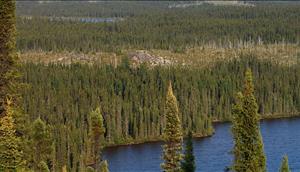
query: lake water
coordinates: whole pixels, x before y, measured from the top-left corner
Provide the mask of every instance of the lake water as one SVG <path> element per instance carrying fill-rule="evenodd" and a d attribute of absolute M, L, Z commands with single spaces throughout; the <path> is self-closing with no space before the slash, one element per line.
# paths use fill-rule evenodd
<path fill-rule="evenodd" d="M 47 18 L 51 21 L 63 21 L 61 22 L 66 21 L 78 22 L 89 23 L 105 23 L 103 22 L 110 23 L 120 21 L 124 20 L 122 19 L 124 18 L 114 17 L 103 18 L 99 17 L 49 17 Z"/>
<path fill-rule="evenodd" d="M 267 155 L 267 167 L 269 172 L 277 172 L 283 155 L 286 154 L 289 156 L 289 163 L 292 171 L 300 171 L 300 118 L 292 118 L 290 119 L 266 120 L 261 123 L 261 129 L 263 137 L 266 155 Z M 160 164 L 162 161 L 160 157 L 162 150 L 161 146 L 163 142 L 156 142 L 154 143 L 148 143 L 137 145 L 113 147 L 114 148 L 107 148 L 104 152 L 104 158 L 108 160 L 109 166 L 111 172 L 157 172 L 161 171 Z M 194 153 L 196 157 L 197 172 L 222 172 L 226 166 L 230 166 L 232 159 L 231 153 L 229 153 L 233 146 L 231 133 L 230 132 L 230 123 L 224 123 L 215 125 L 216 134 L 211 137 L 206 138 L 194 139 Z"/>
<path fill-rule="evenodd" d="M 105 18 L 101 17 L 62 17 L 64 16 L 59 17 L 53 16 L 49 17 L 43 16 L 45 17 L 40 17 L 38 18 L 48 19 L 50 21 L 67 22 L 74 22 L 91 23 L 111 23 L 121 21 L 125 20 L 123 19 L 125 18 L 117 17 L 109 17 Z M 22 19 L 31 20 L 34 18 L 31 16 L 20 16 Z"/>

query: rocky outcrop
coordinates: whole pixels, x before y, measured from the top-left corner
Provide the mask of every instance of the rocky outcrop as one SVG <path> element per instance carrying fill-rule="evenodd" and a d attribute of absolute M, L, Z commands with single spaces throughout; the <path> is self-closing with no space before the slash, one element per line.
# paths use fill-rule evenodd
<path fill-rule="evenodd" d="M 129 59 L 131 60 L 134 65 L 138 65 L 142 63 L 146 63 L 152 65 L 150 66 L 165 65 L 172 65 L 172 61 L 166 58 L 159 56 L 149 54 L 147 51 L 140 50 L 140 51 L 133 52 L 128 54 Z"/>

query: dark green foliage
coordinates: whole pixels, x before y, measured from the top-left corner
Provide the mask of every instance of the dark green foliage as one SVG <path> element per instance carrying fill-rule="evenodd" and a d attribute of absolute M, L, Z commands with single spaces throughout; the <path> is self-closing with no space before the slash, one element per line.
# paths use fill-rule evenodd
<path fill-rule="evenodd" d="M 19 76 L 17 72 L 17 57 L 15 49 L 16 47 L 15 37 L 16 33 L 15 22 L 15 0 L 1 0 L 0 3 L 0 171 L 14 171 L 22 165 L 22 161 L 23 155 L 21 143 L 22 142 L 19 136 L 20 133 L 18 131 L 21 127 L 17 126 L 20 120 L 15 118 L 19 113 L 17 109 L 18 101 L 18 97 L 17 90 L 19 89 L 17 80 Z"/>
<path fill-rule="evenodd" d="M 5 115 L 4 106 L 5 106 L 6 98 L 8 97 L 12 98 L 13 103 L 17 103 L 15 99 L 16 97 L 16 82 L 17 76 L 16 71 L 17 57 L 15 49 L 16 44 L 15 39 L 16 30 L 15 25 L 15 0 L 6 0 L 8 1 L 1 0 L 0 3 L 0 117 Z"/>
<path fill-rule="evenodd" d="M 291 172 L 290 168 L 289 167 L 288 160 L 288 156 L 285 155 L 282 160 L 281 166 L 279 172 Z"/>
<path fill-rule="evenodd" d="M 39 64 L 25 64 L 22 69 L 24 73 L 23 80 L 33 88 L 23 93 L 24 97 L 24 108 L 26 113 L 30 115 L 31 121 L 35 120 L 40 113 L 42 119 L 53 127 L 53 137 L 55 141 L 56 168 L 60 171 L 63 165 L 67 165 L 71 169 L 80 171 L 84 164 L 81 159 L 80 152 L 84 151 L 84 146 L 89 139 L 88 133 L 89 129 L 89 112 L 100 105 L 106 130 L 105 139 L 107 144 L 115 144 L 162 139 L 164 109 L 168 79 L 172 80 L 174 93 L 178 101 L 178 106 L 180 110 L 180 116 L 185 134 L 190 130 L 196 135 L 206 135 L 212 132 L 211 120 L 229 120 L 231 116 L 231 104 L 234 100 L 233 96 L 238 89 L 242 87 L 242 80 L 246 68 L 250 66 L 255 77 L 256 95 L 258 101 L 260 114 L 264 117 L 270 114 L 274 115 L 281 114 L 295 114 L 300 111 L 300 68 L 299 64 L 292 66 L 283 66 L 267 61 L 244 57 L 240 60 L 234 60 L 229 62 L 221 61 L 212 66 L 203 68 L 166 67 L 155 67 L 149 70 L 146 65 L 132 70 L 126 62 L 116 68 L 109 65 L 88 65 L 74 64 L 66 66 L 50 64 L 46 66 Z M 79 169 L 76 164 L 81 164 Z"/>
<path fill-rule="evenodd" d="M 23 50 L 41 49 L 47 51 L 59 51 L 63 50 L 74 51 L 108 51 L 117 52 L 121 49 L 133 48 L 138 49 L 168 49 L 180 53 L 184 52 L 186 48 L 213 43 L 226 47 L 239 44 L 242 41 L 247 41 L 269 43 L 281 42 L 282 41 L 296 43 L 300 39 L 299 35 L 300 27 L 299 23 L 300 7 L 299 3 L 257 3 L 255 7 L 218 6 L 206 5 L 187 8 L 168 8 L 169 5 L 175 2 L 135 2 L 100 2 L 96 3 L 78 2 L 56 2 L 40 4 L 36 2 L 20 2 L 18 6 L 19 15 L 30 16 L 37 16 L 30 19 L 22 18 L 18 18 L 17 27 L 20 34 L 17 41 L 18 49 Z M 108 23 L 110 22 L 94 23 L 64 21 L 51 21 L 45 18 L 39 18 L 38 16 L 54 16 L 107 17 L 124 17 L 123 21 Z"/>
<path fill-rule="evenodd" d="M 252 77 L 252 73 L 250 69 L 247 69 L 244 84 L 244 90 L 242 93 L 238 93 L 236 103 L 233 108 L 233 120 L 232 130 L 234 141 L 234 147 L 233 151 L 234 157 L 234 163 L 232 169 L 237 172 L 243 172 L 247 171 L 252 172 L 262 172 L 266 171 L 266 158 L 264 153 L 262 137 L 260 133 L 259 121 L 260 119 L 258 112 L 258 107 L 254 93 L 254 87 Z"/>
<path fill-rule="evenodd" d="M 32 155 L 32 161 L 31 165 L 35 171 L 45 171 L 47 166 L 48 170 L 49 170 L 49 168 L 45 162 L 50 162 L 52 159 L 51 154 L 53 150 L 52 143 L 53 145 L 53 139 L 51 138 L 51 134 L 50 127 L 46 125 L 44 121 L 43 121 L 39 118 L 38 118 L 33 122 L 32 126 L 31 133 L 30 141 L 31 140 L 30 148 L 30 152 Z"/>
<path fill-rule="evenodd" d="M 181 155 L 182 147 L 182 138 L 183 140 L 182 127 L 181 122 L 179 118 L 179 112 L 176 98 L 173 93 L 171 82 L 170 81 L 168 88 L 166 99 L 165 110 L 165 127 L 163 132 L 165 144 L 163 146 L 163 152 L 162 159 L 165 161 L 161 164 L 161 168 L 162 168 L 164 172 L 179 172 L 181 171 L 180 162 L 182 158 L 182 153 Z"/>
<path fill-rule="evenodd" d="M 181 167 L 182 165 L 182 168 L 183 172 L 195 172 L 196 168 L 195 159 L 193 151 L 193 146 L 192 133 L 193 132 L 189 131 L 187 139 L 186 144 L 185 152 L 183 161 Z"/>
<path fill-rule="evenodd" d="M 92 110 L 89 116 L 90 118 L 90 131 L 91 146 L 92 156 L 91 156 L 93 161 L 91 162 L 93 163 L 95 167 L 95 171 L 99 171 L 99 165 L 101 161 L 101 154 L 100 156 L 101 150 L 101 142 L 103 145 L 104 141 L 104 137 L 105 129 L 103 123 L 103 119 L 102 115 L 100 111 L 100 108 L 96 108 L 93 112 Z"/>

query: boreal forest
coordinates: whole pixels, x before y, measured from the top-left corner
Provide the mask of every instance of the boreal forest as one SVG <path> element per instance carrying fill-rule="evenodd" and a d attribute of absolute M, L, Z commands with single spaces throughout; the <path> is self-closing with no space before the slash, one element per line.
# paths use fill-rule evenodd
<path fill-rule="evenodd" d="M 110 162 L 103 158 L 101 151 L 108 147 L 137 144 L 148 142 L 164 141 L 162 159 L 161 170 L 168 172 L 193 172 L 196 168 L 193 155 L 193 137 L 205 137 L 214 135 L 215 131 L 214 123 L 232 122 L 233 150 L 228 150 L 235 158 L 226 170 L 240 172 L 255 172 L 266 171 L 266 160 L 258 121 L 268 119 L 300 117 L 300 3 L 296 1 L 283 2 L 253 1 L 156 1 L 27 1 L 1 0 L 0 5 L 1 18 L 0 53 L 1 62 L 0 99 L 0 171 L 35 171 L 39 172 L 54 171 L 73 172 L 108 171 Z M 288 156 L 284 156 L 280 170 L 288 170 Z M 186 144 L 182 144 L 183 138 L 187 138 Z"/>

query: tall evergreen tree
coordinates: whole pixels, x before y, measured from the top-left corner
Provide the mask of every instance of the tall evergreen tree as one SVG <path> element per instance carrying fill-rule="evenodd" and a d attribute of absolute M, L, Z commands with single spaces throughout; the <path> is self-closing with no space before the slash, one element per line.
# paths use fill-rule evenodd
<path fill-rule="evenodd" d="M 161 166 L 164 172 L 177 172 L 181 171 L 180 160 L 181 162 L 182 156 L 181 152 L 182 150 L 182 139 L 183 141 L 181 122 L 179 116 L 179 112 L 176 98 L 173 93 L 172 88 L 171 82 L 170 81 L 169 85 L 166 98 L 165 113 L 166 121 L 166 125 L 164 131 L 164 139 L 166 143 L 163 147 L 163 153 L 162 157 L 164 161 L 164 162 Z"/>
<path fill-rule="evenodd" d="M 101 113 L 100 108 L 97 108 L 93 111 L 91 111 L 90 116 L 90 133 L 92 148 L 91 146 L 92 154 L 92 162 L 95 168 L 95 172 L 99 170 L 99 165 L 101 161 L 101 145 L 104 141 L 105 128 L 104 127 L 103 121 L 103 117 Z"/>
<path fill-rule="evenodd" d="M 186 147 L 185 151 L 184 160 L 182 163 L 182 168 L 183 172 L 194 172 L 196 168 L 195 162 L 195 158 L 193 152 L 193 146 L 192 137 L 192 133 L 193 132 L 189 131 L 186 143 Z"/>
<path fill-rule="evenodd" d="M 233 108 L 233 117 L 232 130 L 234 141 L 234 147 L 233 151 L 234 155 L 234 159 L 233 170 L 237 172 L 242 172 L 246 171 L 253 172 L 262 172 L 266 171 L 266 158 L 264 153 L 262 137 L 260 131 L 259 121 L 260 119 L 258 112 L 258 106 L 254 94 L 254 88 L 251 69 L 247 69 L 246 74 L 243 93 L 238 93 L 237 99 L 236 103 Z"/>
<path fill-rule="evenodd" d="M 7 100 L 7 103 L 5 107 L 6 114 L 4 117 L 0 118 L 0 171 L 5 171 L 3 172 L 10 171 L 15 171 L 22 163 L 22 152 L 20 149 L 20 138 L 16 136 L 15 130 L 15 126 L 13 116 L 13 109 L 11 108 L 12 102 L 9 100 Z"/>
<path fill-rule="evenodd" d="M 53 148 L 52 143 L 53 143 L 49 129 L 49 126 L 46 125 L 44 121 L 43 121 L 39 118 L 38 118 L 33 122 L 31 134 L 32 140 L 32 144 L 33 162 L 32 166 L 34 167 L 34 170 L 39 171 L 45 170 L 45 162 L 51 161 L 51 154 L 53 150 Z"/>
<path fill-rule="evenodd" d="M 285 155 L 282 160 L 281 166 L 279 172 L 291 172 L 290 168 L 289 167 L 288 160 L 288 156 Z"/>
<path fill-rule="evenodd" d="M 5 115 L 5 103 L 7 96 L 11 97 L 14 104 L 18 102 L 14 99 L 16 98 L 16 90 L 18 74 L 16 73 L 17 69 L 17 55 L 15 50 L 16 44 L 15 38 L 16 34 L 15 21 L 15 0 L 1 0 L 0 3 L 0 117 Z"/>

